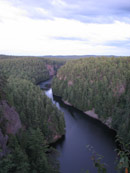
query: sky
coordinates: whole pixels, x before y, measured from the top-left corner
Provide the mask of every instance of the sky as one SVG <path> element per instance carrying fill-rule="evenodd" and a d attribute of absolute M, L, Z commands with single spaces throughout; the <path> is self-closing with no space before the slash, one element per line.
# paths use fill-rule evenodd
<path fill-rule="evenodd" d="M 130 0 L 0 0 L 0 54 L 17 55 L 32 55 L 36 56 L 49 55 L 111 55 L 126 56 L 130 56 Z"/>

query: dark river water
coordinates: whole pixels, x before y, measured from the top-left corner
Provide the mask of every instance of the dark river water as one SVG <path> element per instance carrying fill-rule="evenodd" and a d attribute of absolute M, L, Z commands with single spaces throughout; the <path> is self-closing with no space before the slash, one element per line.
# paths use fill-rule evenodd
<path fill-rule="evenodd" d="M 63 173 L 86 173 L 87 169 L 90 173 L 96 173 L 97 171 L 93 164 L 92 157 L 98 154 L 103 156 L 101 163 L 105 163 L 107 169 L 107 173 L 116 173 L 116 165 L 115 161 L 116 159 L 116 155 L 115 148 L 116 148 L 114 136 L 115 136 L 114 132 L 108 128 L 100 122 L 86 115 L 82 112 L 70 106 L 65 105 L 60 98 L 56 97 L 53 96 L 52 89 L 50 88 L 45 91 L 46 95 L 52 100 L 53 104 L 56 104 L 57 108 L 61 110 L 64 114 L 65 121 L 66 125 L 66 133 L 64 138 L 56 143 L 55 146 L 58 151 L 59 151 L 59 155 L 57 157 L 58 161 L 59 159 L 60 167 L 60 172 Z M 51 80 L 48 80 L 48 81 L 40 83 L 40 87 L 45 89 L 45 86 L 51 83 Z M 94 148 L 90 152 L 87 146 L 88 145 Z M 96 154 L 93 154 L 93 150 Z"/>

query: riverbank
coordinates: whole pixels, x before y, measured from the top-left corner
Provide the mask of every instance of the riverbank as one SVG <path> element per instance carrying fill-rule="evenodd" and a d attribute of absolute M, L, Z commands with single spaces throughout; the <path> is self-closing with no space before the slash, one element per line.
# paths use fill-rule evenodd
<path fill-rule="evenodd" d="M 72 107 L 77 109 L 81 111 L 88 116 L 99 121 L 105 125 L 112 130 L 116 132 L 114 133 L 117 133 L 117 131 L 111 127 L 112 118 L 110 117 L 109 116 L 107 120 L 103 120 L 99 118 L 99 115 L 95 113 L 95 109 L 93 108 L 92 110 L 84 111 L 81 110 L 75 107 L 70 103 L 68 101 L 64 101 L 64 99 L 62 99 L 62 97 L 61 96 L 53 95 L 60 98 L 61 98 L 62 102 L 63 101 L 63 103 L 67 105 L 68 106 L 72 106 Z"/>
<path fill-rule="evenodd" d="M 54 96 L 51 88 L 47 90 L 46 89 L 45 93 L 52 101 L 57 107 L 60 110 L 64 113 L 65 122 L 66 126 L 66 131 L 65 136 L 57 141 L 54 145 L 59 152 L 61 154 L 56 158 L 59 160 L 60 166 L 60 171 L 61 173 L 72 172 L 78 173 L 82 170 L 90 170 L 90 172 L 96 172 L 96 168 L 93 165 L 93 161 L 91 160 L 92 154 L 92 153 L 87 150 L 86 145 L 90 145 L 94 147 L 94 149 L 97 153 L 102 155 L 105 158 L 101 161 L 108 164 L 107 168 L 108 172 L 109 173 L 114 173 L 116 172 L 114 167 L 114 161 L 116 158 L 116 154 L 114 151 L 116 147 L 115 142 L 115 132 L 114 132 L 98 120 L 95 119 L 85 115 L 83 112 L 73 107 L 74 106 L 67 105 L 63 102 L 61 97 Z"/>
<path fill-rule="evenodd" d="M 47 80 L 43 81 L 38 84 L 42 90 L 44 90 L 45 93 L 50 87 L 51 89 L 51 85 L 53 78 L 53 76 L 52 76 Z M 63 138 L 64 134 L 65 136 L 65 131 L 63 134 L 55 134 L 55 136 L 53 136 L 53 138 L 51 142 L 47 144 L 50 145 L 54 144 L 62 138 Z M 49 119 L 48 121 L 50 121 Z"/>

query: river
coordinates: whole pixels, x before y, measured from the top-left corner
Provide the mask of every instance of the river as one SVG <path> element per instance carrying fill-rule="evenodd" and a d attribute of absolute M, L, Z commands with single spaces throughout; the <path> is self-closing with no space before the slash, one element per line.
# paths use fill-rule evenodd
<path fill-rule="evenodd" d="M 96 173 L 97 171 L 93 164 L 92 157 L 98 154 L 104 157 L 101 162 L 101 163 L 105 163 L 105 167 L 107 168 L 107 173 L 116 173 L 116 166 L 115 161 L 117 156 L 115 151 L 116 147 L 114 136 L 115 136 L 115 133 L 110 129 L 104 125 L 99 121 L 92 118 L 86 115 L 82 112 L 73 107 L 65 105 L 59 97 L 57 97 L 53 96 L 52 90 L 51 88 L 47 89 L 46 86 L 47 84 L 47 88 L 51 84 L 51 80 L 49 80 L 45 82 L 42 82 L 39 84 L 41 88 L 46 89 L 45 94 L 52 100 L 53 104 L 56 104 L 57 108 L 63 112 L 64 114 L 65 121 L 66 125 L 66 133 L 64 138 L 56 143 L 55 146 L 58 151 L 59 151 L 59 155 L 57 157 L 58 161 L 59 159 L 60 167 L 60 173 L 85 173 L 87 169 L 90 173 Z M 87 146 L 88 145 L 94 148 L 90 152 Z M 93 150 L 97 154 L 92 154 Z"/>

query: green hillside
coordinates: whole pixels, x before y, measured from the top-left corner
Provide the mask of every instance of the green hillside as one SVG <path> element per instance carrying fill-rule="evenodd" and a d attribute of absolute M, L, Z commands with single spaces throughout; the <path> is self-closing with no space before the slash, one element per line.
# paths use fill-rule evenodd
<path fill-rule="evenodd" d="M 61 96 L 64 101 L 68 102 L 77 108 L 89 114 L 93 114 L 104 123 L 110 127 L 115 129 L 120 137 L 122 137 L 125 142 L 130 142 L 130 57 L 112 58 L 105 58 L 101 57 L 99 58 L 90 58 L 75 60 L 68 62 L 59 70 L 57 75 L 53 81 L 53 91 L 54 95 Z"/>
<path fill-rule="evenodd" d="M 57 172 L 56 168 L 51 164 L 47 154 L 48 150 L 48 144 L 54 142 L 60 138 L 65 132 L 65 125 L 63 115 L 56 107 L 51 101 L 36 84 L 41 81 L 47 80 L 53 75 L 55 74 L 57 70 L 64 62 L 59 60 L 52 60 L 37 58 L 8 58 L 0 60 L 0 139 L 0 173 L 19 172 L 29 173 L 30 172 L 48 173 Z"/>

